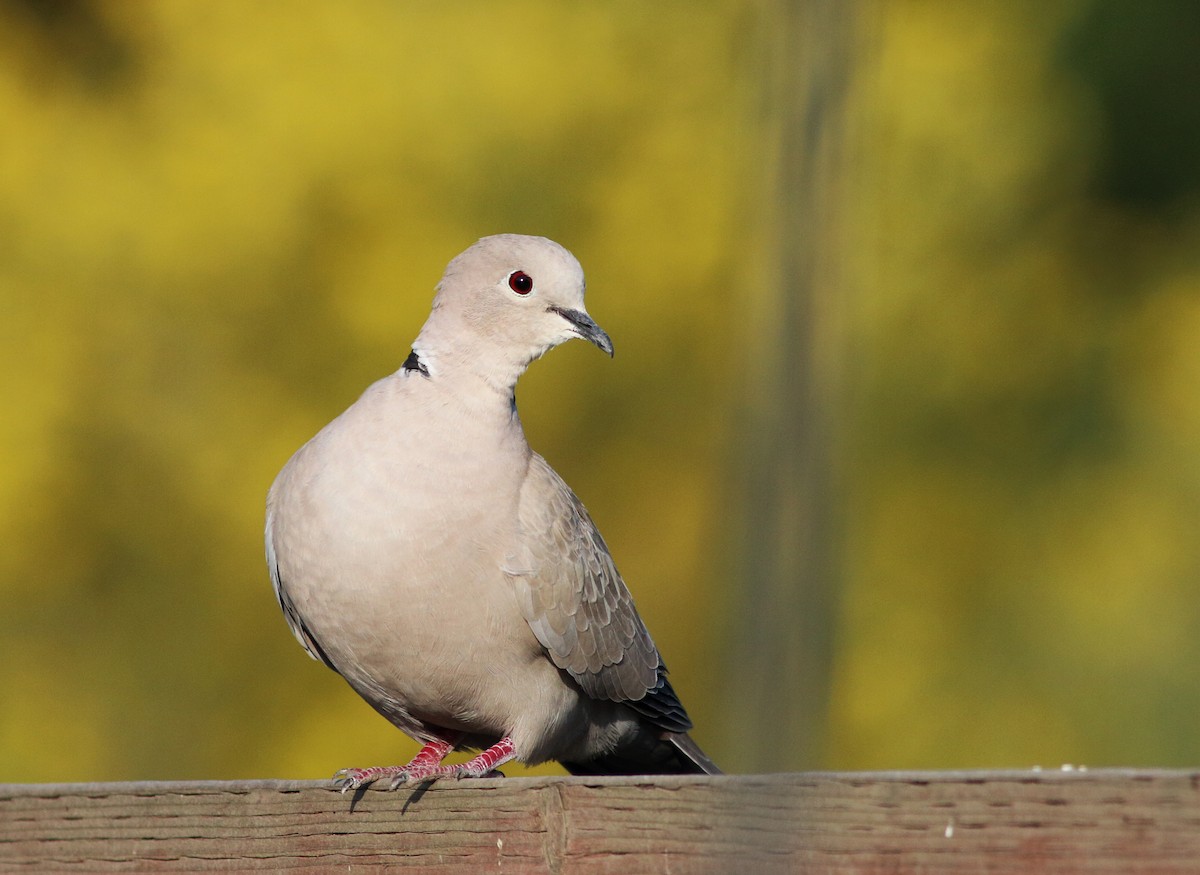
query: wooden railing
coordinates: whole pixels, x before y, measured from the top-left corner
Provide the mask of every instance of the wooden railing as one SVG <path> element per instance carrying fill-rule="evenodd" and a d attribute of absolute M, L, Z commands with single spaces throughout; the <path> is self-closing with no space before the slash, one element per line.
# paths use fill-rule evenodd
<path fill-rule="evenodd" d="M 815 773 L 683 778 L 562 778 L 443 781 L 418 790 L 365 790 L 341 796 L 326 783 L 288 781 L 0 785 L 0 870 L 67 871 L 318 869 L 341 872 L 380 866 L 436 873 L 778 873 L 1081 873 L 1200 873 L 1200 772 L 1157 770 L 877 773 Z"/>

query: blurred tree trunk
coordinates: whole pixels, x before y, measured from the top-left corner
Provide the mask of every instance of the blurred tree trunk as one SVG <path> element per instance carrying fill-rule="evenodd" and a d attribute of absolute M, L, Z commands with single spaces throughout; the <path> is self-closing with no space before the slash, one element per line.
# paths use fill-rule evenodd
<path fill-rule="evenodd" d="M 841 266 L 845 257 L 842 230 L 848 84 L 855 58 L 861 5 L 851 0 L 816 0 L 806 3 L 779 1 L 765 15 L 764 123 L 768 153 L 765 178 L 764 292 L 750 349 L 745 352 L 746 409 L 735 436 L 741 527 L 734 581 L 733 661 L 723 748 L 733 753 L 730 769 L 757 771 L 823 766 L 839 583 L 835 429 L 841 349 L 838 311 L 844 294 Z"/>

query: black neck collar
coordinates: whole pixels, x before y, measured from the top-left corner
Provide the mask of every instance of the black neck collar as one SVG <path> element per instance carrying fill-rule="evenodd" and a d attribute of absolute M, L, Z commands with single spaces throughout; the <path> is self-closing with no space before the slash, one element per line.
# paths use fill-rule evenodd
<path fill-rule="evenodd" d="M 427 378 L 431 377 L 430 376 L 429 370 L 420 359 L 415 350 L 412 350 L 401 368 L 406 372 L 415 371 Z"/>

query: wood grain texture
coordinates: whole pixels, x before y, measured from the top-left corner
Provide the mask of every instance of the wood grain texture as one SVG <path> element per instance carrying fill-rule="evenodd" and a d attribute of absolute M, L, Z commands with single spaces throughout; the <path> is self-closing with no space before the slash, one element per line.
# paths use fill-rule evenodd
<path fill-rule="evenodd" d="M 1153 770 L 1100 770 L 1088 772 L 826 773 L 677 778 L 519 779 L 444 781 L 423 790 L 368 790 L 344 797 L 321 782 L 163 782 L 75 785 L 0 785 L 0 871 L 165 871 L 198 870 L 412 868 L 431 873 L 724 873 L 953 873 L 1169 873 L 1200 872 L 1200 772 Z"/>

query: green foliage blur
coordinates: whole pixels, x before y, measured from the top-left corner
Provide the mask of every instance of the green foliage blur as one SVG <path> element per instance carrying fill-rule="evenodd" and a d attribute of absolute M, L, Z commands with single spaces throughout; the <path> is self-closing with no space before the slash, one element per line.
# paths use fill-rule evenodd
<path fill-rule="evenodd" d="M 542 233 L 573 249 L 588 273 L 590 311 L 615 339 L 615 360 L 573 343 L 533 366 L 517 392 L 528 437 L 575 488 L 602 528 L 709 752 L 730 771 L 748 767 L 736 739 L 770 737 L 772 726 L 722 706 L 740 671 L 726 656 L 739 603 L 735 460 L 763 314 L 773 306 L 770 270 L 755 259 L 772 232 L 762 169 L 789 99 L 766 95 L 763 57 L 775 8 L 770 3 L 452 3 L 115 2 L 6 0 L 0 21 L 0 782 L 325 776 L 344 766 L 401 762 L 416 748 L 294 643 L 274 602 L 260 546 L 264 492 L 289 454 L 407 354 L 446 261 L 483 234 Z M 827 746 L 779 737 L 776 766 L 838 769 L 1058 765 L 1194 765 L 1200 758 L 1200 246 L 1200 14 L 1187 2 L 906 3 L 848 4 L 860 32 L 849 93 L 839 332 L 828 343 L 835 370 L 840 533 L 837 619 Z"/>

